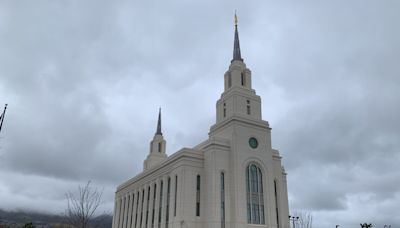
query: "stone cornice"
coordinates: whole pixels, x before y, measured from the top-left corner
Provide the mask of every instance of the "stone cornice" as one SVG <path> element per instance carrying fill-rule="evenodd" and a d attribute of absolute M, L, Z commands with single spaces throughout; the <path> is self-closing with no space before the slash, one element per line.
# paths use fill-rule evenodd
<path fill-rule="evenodd" d="M 195 149 L 198 149 L 204 151 L 212 149 L 215 149 L 229 151 L 230 147 L 230 140 L 224 138 L 218 137 L 210 137 L 209 139 L 196 146 Z"/>
<path fill-rule="evenodd" d="M 195 161 L 202 162 L 204 159 L 202 151 L 188 148 L 182 148 L 182 149 L 178 151 L 170 156 L 164 161 L 161 162 L 148 170 L 144 171 L 132 178 L 117 187 L 117 192 L 121 191 L 128 187 L 132 184 L 150 176 L 157 172 L 158 172 L 167 167 L 172 167 L 174 163 L 177 163 L 182 160 L 188 159 L 188 158 Z"/>
<path fill-rule="evenodd" d="M 238 124 L 250 126 L 263 129 L 269 130 L 271 129 L 269 126 L 268 122 L 263 120 L 258 120 L 247 118 L 242 117 L 237 115 L 234 115 L 226 119 L 219 123 L 215 124 L 210 128 L 209 135 L 210 137 L 212 134 L 212 133 L 216 132 L 221 129 L 221 128 L 230 126 L 234 124 Z"/>
<path fill-rule="evenodd" d="M 219 102 L 220 102 L 221 99 L 225 98 L 225 99 L 231 96 L 238 95 L 243 96 L 256 97 L 257 99 L 257 100 L 261 101 L 261 99 L 256 93 L 254 89 L 250 89 L 240 86 L 233 86 L 221 94 L 220 100 L 216 101 Z"/>

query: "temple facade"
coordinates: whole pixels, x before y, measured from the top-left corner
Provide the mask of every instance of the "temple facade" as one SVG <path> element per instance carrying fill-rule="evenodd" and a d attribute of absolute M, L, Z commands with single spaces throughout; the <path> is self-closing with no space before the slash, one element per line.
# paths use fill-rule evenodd
<path fill-rule="evenodd" d="M 113 228 L 247 228 L 255 227 L 289 228 L 288 217 L 288 199 L 286 174 L 281 162 L 281 157 L 278 150 L 272 148 L 271 139 L 271 129 L 268 122 L 262 119 L 261 99 L 256 93 L 252 86 L 252 75 L 241 56 L 237 23 L 235 23 L 233 59 L 224 75 L 224 90 L 216 104 L 216 123 L 210 127 L 209 138 L 192 148 L 184 148 L 168 156 L 166 152 L 166 145 L 161 128 L 161 112 L 159 113 L 157 129 L 153 139 L 150 143 L 150 151 L 144 162 L 144 167 L 142 172 L 118 186 L 115 195 L 115 204 L 113 222 Z"/>

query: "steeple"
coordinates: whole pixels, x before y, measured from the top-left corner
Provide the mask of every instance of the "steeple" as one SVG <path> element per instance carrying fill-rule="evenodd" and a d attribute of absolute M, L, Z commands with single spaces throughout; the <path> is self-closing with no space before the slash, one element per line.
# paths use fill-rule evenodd
<path fill-rule="evenodd" d="M 155 134 L 156 135 L 162 135 L 161 128 L 161 108 L 159 108 L 159 113 L 157 126 L 157 130 Z"/>
<path fill-rule="evenodd" d="M 234 43 L 233 58 L 227 70 L 224 75 L 224 91 L 221 95 L 221 98 L 217 101 L 216 124 L 224 123 L 233 118 L 241 118 L 246 120 L 255 121 L 261 120 L 261 100 L 252 87 L 252 77 L 250 69 L 247 68 L 241 56 L 238 31 L 238 23 L 236 12 L 235 14 L 235 30 Z"/>
<path fill-rule="evenodd" d="M 243 62 L 243 59 L 241 57 L 240 46 L 239 39 L 238 30 L 237 26 L 238 22 L 237 16 L 235 11 L 235 30 L 234 41 L 233 58 L 231 62 L 238 60 Z"/>
<path fill-rule="evenodd" d="M 166 153 L 166 142 L 164 139 L 161 129 L 161 109 L 160 107 L 158 118 L 157 129 L 152 141 L 150 143 L 150 148 L 149 153 L 147 157 L 144 162 L 144 170 L 146 170 L 163 161 L 168 157 Z"/>

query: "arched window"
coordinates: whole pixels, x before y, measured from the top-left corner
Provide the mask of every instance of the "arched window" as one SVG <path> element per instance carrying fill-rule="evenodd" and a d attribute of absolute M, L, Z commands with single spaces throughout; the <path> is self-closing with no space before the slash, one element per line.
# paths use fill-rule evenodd
<path fill-rule="evenodd" d="M 263 179 L 261 170 L 258 166 L 254 164 L 249 164 L 246 169 L 246 181 L 247 203 L 247 218 L 249 224 L 265 224 L 264 210 L 263 187 Z"/>

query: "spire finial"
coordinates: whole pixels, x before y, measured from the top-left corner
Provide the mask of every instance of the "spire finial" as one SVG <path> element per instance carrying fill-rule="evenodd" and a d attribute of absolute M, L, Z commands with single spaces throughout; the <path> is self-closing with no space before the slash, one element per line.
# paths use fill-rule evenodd
<path fill-rule="evenodd" d="M 235 30 L 234 43 L 233 58 L 231 62 L 235 61 L 233 60 L 238 60 L 243 62 L 243 59 L 241 57 L 240 46 L 239 41 L 239 37 L 238 33 L 237 24 L 238 21 L 236 11 L 235 12 L 234 18 L 235 20 Z"/>
<path fill-rule="evenodd" d="M 161 128 L 161 106 L 159 109 L 159 113 L 157 127 L 156 135 L 162 135 Z"/>
<path fill-rule="evenodd" d="M 237 13 L 236 15 L 236 9 L 235 12 L 234 18 L 235 24 L 236 27 L 238 23 Z"/>

